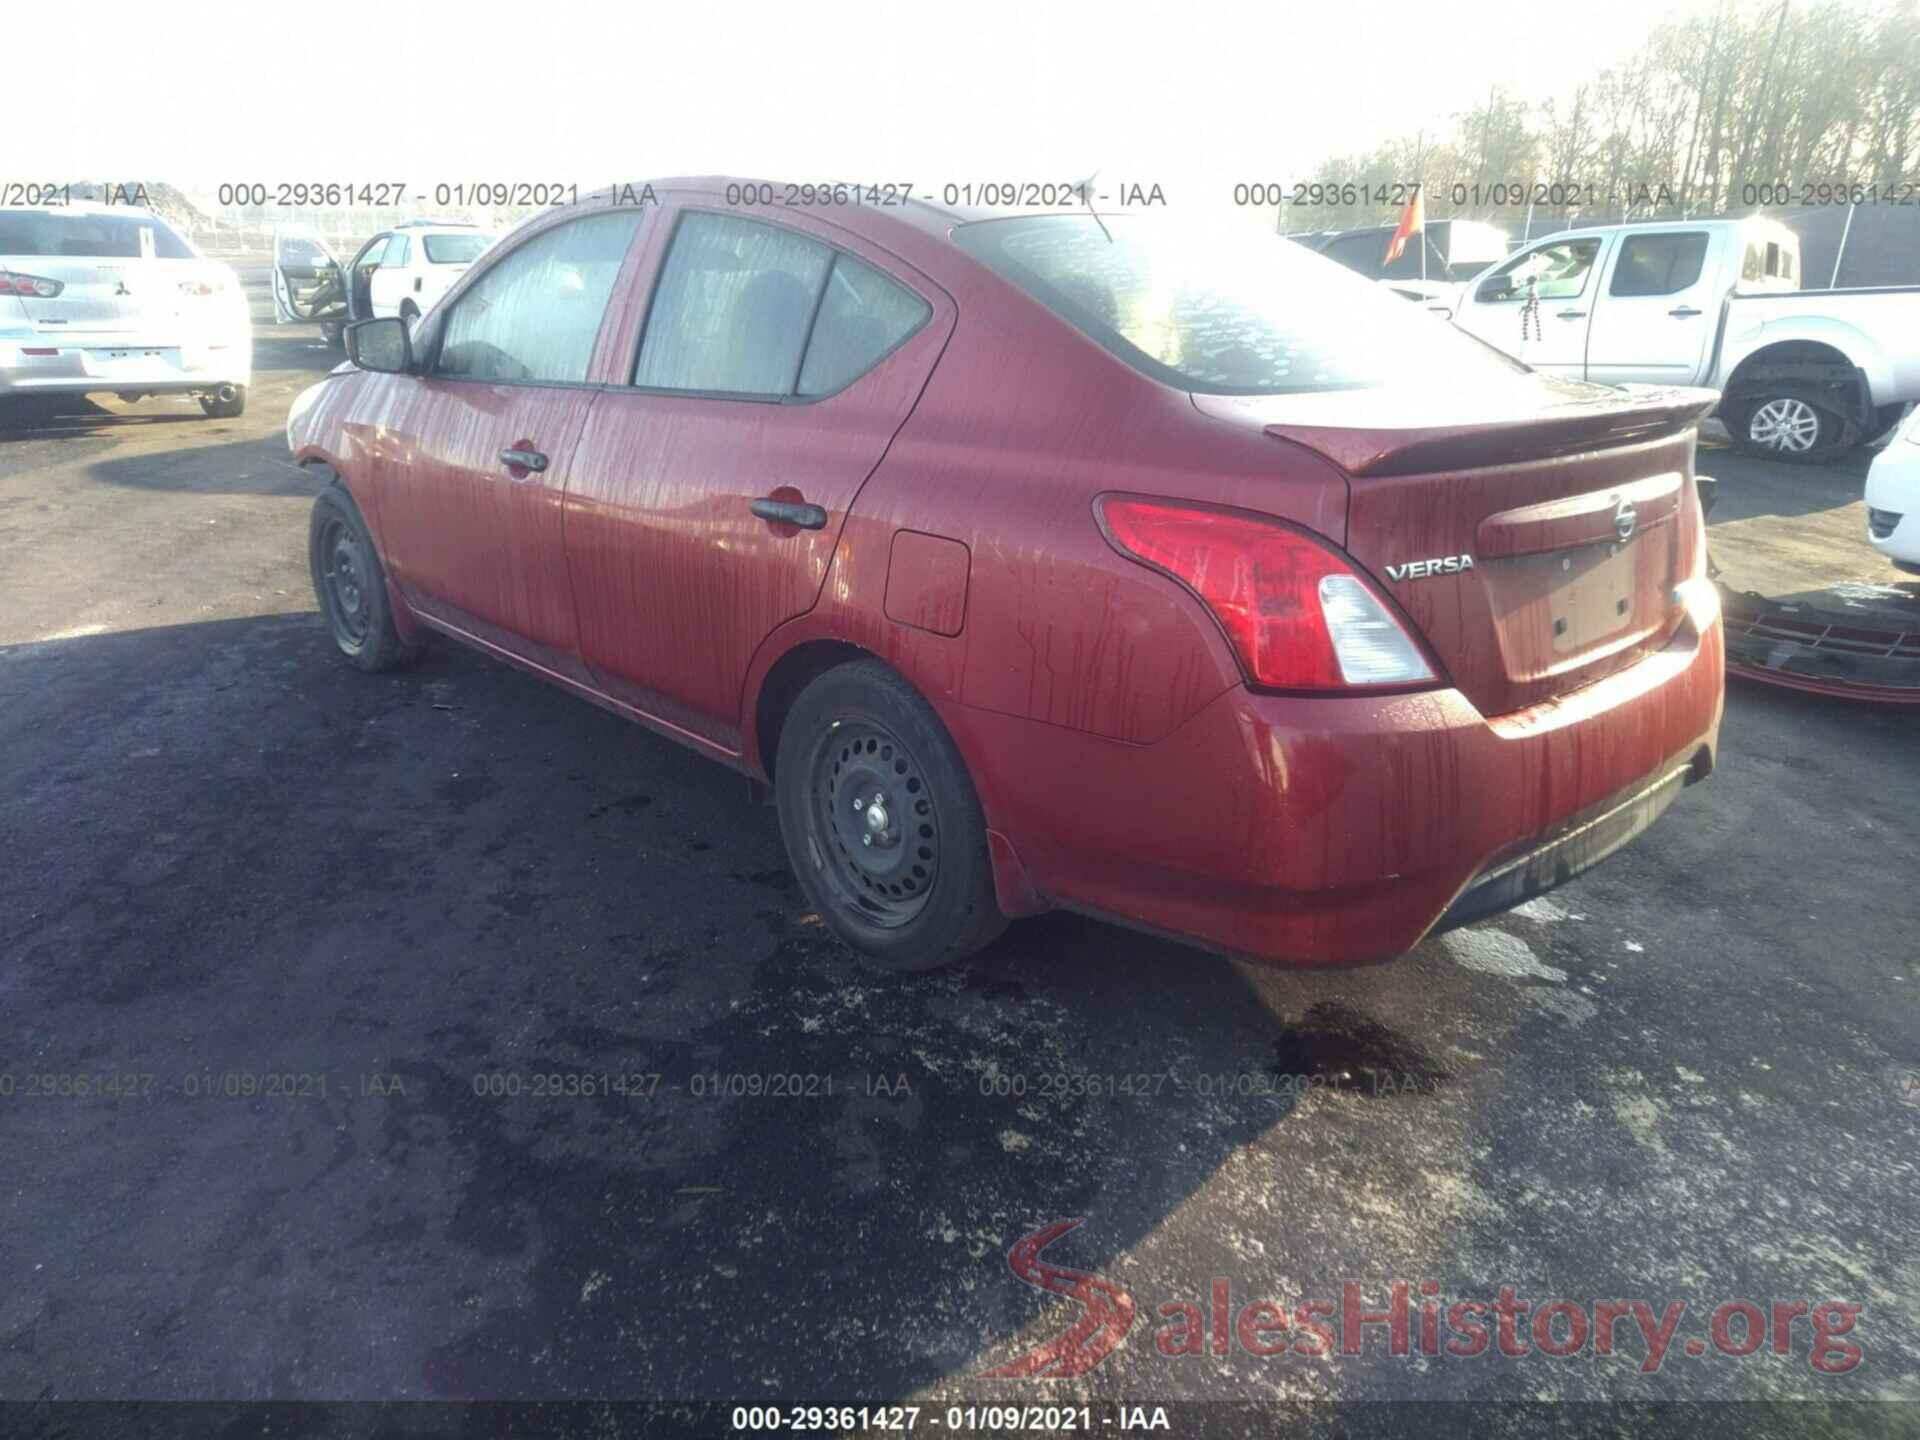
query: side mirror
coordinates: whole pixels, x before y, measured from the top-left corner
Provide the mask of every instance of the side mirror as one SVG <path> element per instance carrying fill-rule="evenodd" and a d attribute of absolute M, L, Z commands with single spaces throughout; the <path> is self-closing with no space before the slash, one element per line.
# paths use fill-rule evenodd
<path fill-rule="evenodd" d="M 1501 275 L 1492 277 L 1482 283 L 1475 292 L 1476 301 L 1485 302 L 1505 300 L 1513 296 L 1513 286 L 1509 276 Z"/>
<path fill-rule="evenodd" d="M 406 322 L 398 317 L 382 317 L 355 322 L 345 327 L 344 336 L 349 359 L 359 368 L 382 373 L 408 373 L 412 367 L 414 355 Z"/>

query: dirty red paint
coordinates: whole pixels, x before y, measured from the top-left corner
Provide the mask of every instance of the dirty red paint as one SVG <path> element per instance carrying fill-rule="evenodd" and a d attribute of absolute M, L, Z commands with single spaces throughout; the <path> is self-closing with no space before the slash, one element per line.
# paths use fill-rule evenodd
<path fill-rule="evenodd" d="M 403 630 L 424 624 L 475 642 L 760 779 L 769 773 L 760 695 L 784 659 L 822 641 L 879 656 L 927 697 L 962 751 L 985 812 L 998 897 L 1008 915 L 1065 905 L 1269 961 L 1324 964 L 1382 960 L 1413 946 L 1489 865 L 1667 771 L 1711 769 L 1725 666 L 1717 613 L 1677 603 L 1675 586 L 1702 573 L 1701 517 L 1692 484 L 1693 426 L 1714 398 L 1698 390 L 1626 395 L 1532 379 L 1495 407 L 1462 401 L 1457 418 L 1396 419 L 1393 396 L 1367 396 L 1336 424 L 1298 414 L 1285 397 L 1192 397 L 1129 368 L 961 251 L 948 238 L 956 217 L 922 206 L 805 212 L 722 205 L 723 180 L 656 181 L 581 386 L 488 385 L 346 371 L 327 382 L 294 436 L 296 458 L 338 470 L 376 534 Z M 830 398 L 785 404 L 641 391 L 629 385 L 649 301 L 677 215 L 719 209 L 808 233 L 880 269 L 926 302 L 931 318 L 876 367 Z M 1252 690 L 1218 621 L 1182 585 L 1120 553 L 1095 523 L 1094 499 L 1118 492 L 1274 517 L 1338 545 L 1410 625 L 1443 672 L 1434 686 L 1405 693 L 1294 696 Z M 827 523 L 812 530 L 754 517 L 748 502 L 766 496 L 821 506 Z M 1394 584 L 1389 566 L 1466 553 L 1474 569 Z M 506 448 L 538 448 L 553 461 L 540 475 L 513 475 L 496 458 Z M 601 204 L 591 199 L 532 221 L 490 256 Z M 1608 553 L 1620 498 L 1634 502 L 1636 542 Z M 437 316 L 489 268 L 467 274 Z"/>

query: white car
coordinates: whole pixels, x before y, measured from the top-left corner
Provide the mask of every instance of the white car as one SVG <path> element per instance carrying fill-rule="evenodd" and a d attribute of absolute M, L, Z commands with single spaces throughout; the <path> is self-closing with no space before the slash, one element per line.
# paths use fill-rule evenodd
<path fill-rule="evenodd" d="M 1586 381 L 1709 387 L 1723 392 L 1719 412 L 1741 451 L 1784 461 L 1825 462 L 1856 443 L 1877 439 L 1920 394 L 1920 286 L 1801 290 L 1799 238 L 1778 221 L 1754 219 L 1662 221 L 1564 231 L 1539 239 L 1472 282 L 1454 314 L 1455 324 L 1540 371 Z"/>
<path fill-rule="evenodd" d="M 0 401 L 110 393 L 129 401 L 157 394 L 193 394 L 209 418 L 241 415 L 251 375 L 252 335 L 248 305 L 238 276 L 230 267 L 208 259 L 159 216 L 130 206 L 75 204 L 0 209 Z"/>
<path fill-rule="evenodd" d="M 1896 434 L 1871 463 L 1865 489 L 1870 542 L 1899 569 L 1920 575 L 1920 407 L 1914 408 Z"/>
<path fill-rule="evenodd" d="M 309 231 L 287 228 L 276 231 L 272 284 L 278 322 L 318 321 L 332 340 L 347 323 L 380 316 L 417 320 L 498 238 L 473 225 L 456 222 L 410 222 L 376 234 L 361 247 L 347 266 L 341 266 L 322 238 Z"/>

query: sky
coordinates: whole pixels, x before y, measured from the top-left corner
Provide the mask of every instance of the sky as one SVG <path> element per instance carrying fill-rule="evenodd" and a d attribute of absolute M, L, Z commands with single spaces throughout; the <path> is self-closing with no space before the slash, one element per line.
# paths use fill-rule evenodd
<path fill-rule="evenodd" d="M 85 7 L 84 45 L 59 48 L 50 62 L 9 67 L 11 180 L 142 178 L 201 192 L 222 182 L 402 181 L 417 193 L 441 183 L 557 180 L 589 186 L 659 175 L 715 173 L 801 180 L 913 181 L 916 190 L 991 180 L 1158 183 L 1175 202 L 1225 202 L 1235 182 L 1300 180 L 1323 159 L 1424 127 L 1441 128 L 1498 84 L 1510 93 L 1541 99 L 1633 52 L 1658 21 L 1708 7 L 1713 0 L 1613 0 L 1602 10 L 1521 0 L 1478 0 L 1469 8 L 1362 0 L 1229 5 L 1143 3 L 779 4 L 395 3 L 376 7 L 272 4 L 156 5 L 96 0 Z"/>

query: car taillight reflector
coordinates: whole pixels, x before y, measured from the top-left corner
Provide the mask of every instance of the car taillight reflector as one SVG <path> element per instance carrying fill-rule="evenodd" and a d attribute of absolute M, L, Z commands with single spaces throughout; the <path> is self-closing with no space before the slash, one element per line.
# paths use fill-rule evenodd
<path fill-rule="evenodd" d="M 32 298 L 52 298 L 59 295 L 64 288 L 63 282 L 15 272 L 0 270 L 0 295 L 11 294 Z"/>
<path fill-rule="evenodd" d="M 1376 593 L 1335 549 L 1283 524 L 1237 514 L 1163 502 L 1103 496 L 1098 508 L 1110 539 L 1124 553 L 1179 580 L 1207 605 L 1224 629 L 1250 682 L 1271 689 L 1334 691 L 1422 684 L 1437 678 L 1420 648 Z"/>

